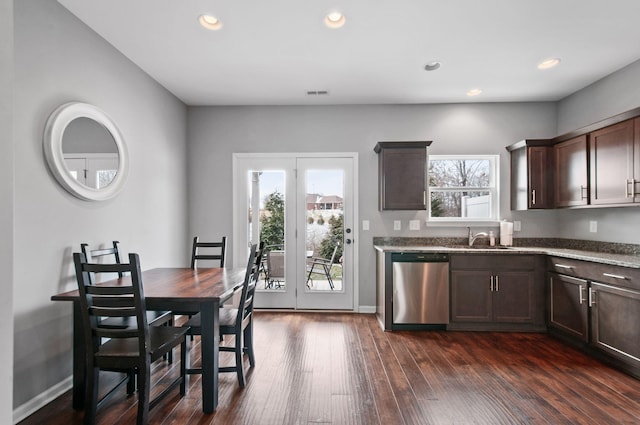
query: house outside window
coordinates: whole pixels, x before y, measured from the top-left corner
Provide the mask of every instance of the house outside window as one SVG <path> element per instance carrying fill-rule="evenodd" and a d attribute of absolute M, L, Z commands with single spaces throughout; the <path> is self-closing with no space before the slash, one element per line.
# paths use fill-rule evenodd
<path fill-rule="evenodd" d="M 464 222 L 475 221 L 486 222 L 499 220 L 499 205 L 498 170 L 499 156 L 495 155 L 429 155 L 428 162 L 429 221 L 434 222 L 443 221 L 457 221 Z"/>

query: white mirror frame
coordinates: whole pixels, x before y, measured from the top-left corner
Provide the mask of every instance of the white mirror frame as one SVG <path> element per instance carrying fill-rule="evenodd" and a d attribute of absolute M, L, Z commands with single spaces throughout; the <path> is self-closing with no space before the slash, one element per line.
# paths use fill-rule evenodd
<path fill-rule="evenodd" d="M 100 109 L 90 104 L 78 102 L 71 102 L 59 106 L 49 117 L 45 126 L 43 141 L 44 154 L 51 171 L 58 182 L 69 192 L 80 199 L 94 201 L 103 201 L 114 197 L 122 190 L 128 174 L 129 162 L 128 154 L 122 137 L 114 122 Z M 62 144 L 64 132 L 68 125 L 74 120 L 82 117 L 89 118 L 104 126 L 111 135 L 116 144 L 119 156 L 118 169 L 112 182 L 104 188 L 96 189 L 83 185 L 73 178 L 67 169 L 64 159 Z"/>

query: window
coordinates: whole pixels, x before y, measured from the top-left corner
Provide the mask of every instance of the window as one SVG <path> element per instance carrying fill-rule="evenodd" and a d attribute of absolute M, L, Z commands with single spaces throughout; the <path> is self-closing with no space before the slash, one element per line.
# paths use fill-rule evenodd
<path fill-rule="evenodd" d="M 498 221 L 499 196 L 498 183 L 498 167 L 499 157 L 495 155 L 429 155 L 428 166 L 429 220 L 433 222 L 442 221 Z"/>

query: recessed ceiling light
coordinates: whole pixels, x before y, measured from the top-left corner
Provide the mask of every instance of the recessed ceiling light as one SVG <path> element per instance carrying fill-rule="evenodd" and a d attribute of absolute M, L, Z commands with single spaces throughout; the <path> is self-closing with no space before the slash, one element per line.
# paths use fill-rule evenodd
<path fill-rule="evenodd" d="M 441 62 L 437 61 L 433 61 L 428 63 L 427 63 L 424 68 L 427 71 L 433 71 L 439 69 L 441 65 Z"/>
<path fill-rule="evenodd" d="M 201 15 L 200 15 L 198 19 L 200 24 L 205 28 L 211 30 L 218 30 L 222 28 L 222 24 L 220 20 L 214 16 L 205 14 Z"/>
<path fill-rule="evenodd" d="M 344 15 L 342 13 L 338 12 L 331 12 L 325 16 L 324 22 L 327 27 L 332 28 L 338 28 L 342 27 L 345 23 L 346 19 Z"/>
<path fill-rule="evenodd" d="M 558 65 L 559 64 L 561 60 L 558 58 L 551 58 L 543 61 L 538 64 L 537 67 L 538 69 L 543 70 L 549 69 L 554 67 Z"/>
<path fill-rule="evenodd" d="M 466 92 L 467 96 L 471 97 L 479 95 L 483 92 L 481 89 L 480 89 L 477 88 L 469 90 L 467 93 Z"/>

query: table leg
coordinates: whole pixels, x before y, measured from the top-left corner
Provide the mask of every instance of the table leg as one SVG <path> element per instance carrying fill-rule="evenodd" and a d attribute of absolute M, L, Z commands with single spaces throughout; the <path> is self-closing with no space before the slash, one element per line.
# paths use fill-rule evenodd
<path fill-rule="evenodd" d="M 84 334 L 83 334 L 81 313 L 79 301 L 73 301 L 73 378 L 72 405 L 75 410 L 84 410 L 84 405 L 86 376 L 85 353 Z"/>
<path fill-rule="evenodd" d="M 219 307 L 218 303 L 201 303 L 201 317 L 202 383 L 203 411 L 206 413 L 212 413 L 217 407 L 218 402 L 219 364 Z"/>

